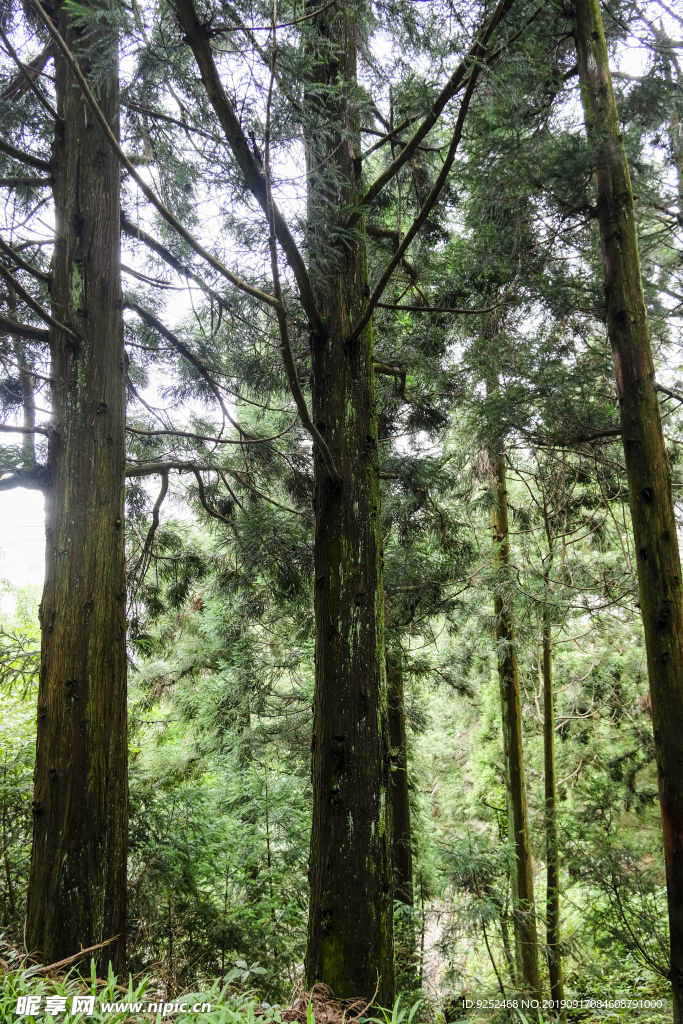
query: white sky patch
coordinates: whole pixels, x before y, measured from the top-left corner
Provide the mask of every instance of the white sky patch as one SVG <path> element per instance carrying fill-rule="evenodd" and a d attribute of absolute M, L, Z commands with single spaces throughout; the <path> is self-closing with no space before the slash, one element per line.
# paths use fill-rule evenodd
<path fill-rule="evenodd" d="M 44 497 L 40 491 L 21 488 L 0 492 L 0 580 L 6 580 L 17 588 L 30 584 L 42 586 L 45 572 L 45 552 Z M 0 595 L 0 610 L 6 614 L 11 613 L 15 603 L 15 596 L 11 592 Z"/>

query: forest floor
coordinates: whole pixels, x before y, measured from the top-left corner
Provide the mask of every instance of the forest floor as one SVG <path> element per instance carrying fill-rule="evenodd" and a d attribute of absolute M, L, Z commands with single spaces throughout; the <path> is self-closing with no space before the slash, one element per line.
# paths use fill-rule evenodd
<path fill-rule="evenodd" d="M 90 977 L 76 974 L 74 968 L 46 972 L 0 936 L 0 1024 L 48 1024 L 52 1021 L 79 1024 L 160 1024 L 167 1021 L 176 1024 L 462 1024 L 547 1024 L 558 1018 L 545 1008 L 535 1010 L 510 991 L 504 995 L 496 988 L 493 973 L 476 972 L 480 986 L 476 992 L 471 984 L 460 994 L 448 993 L 448 966 L 438 948 L 446 911 L 433 909 L 425 934 L 422 998 L 417 990 L 408 998 L 399 998 L 392 1009 L 380 1011 L 363 1000 L 336 1000 L 323 984 L 307 992 L 301 985 L 293 993 L 288 1007 L 260 1003 L 257 989 L 238 993 L 231 984 L 209 983 L 203 991 L 175 993 L 169 1003 L 153 1002 L 164 998 L 163 989 L 152 976 L 129 980 L 128 986 L 121 985 L 111 972 L 108 979 L 97 978 L 93 962 Z M 567 1007 L 563 1017 L 564 1024 L 604 1024 L 609 1021 L 632 1024 L 673 1024 L 672 1008 L 662 985 L 646 994 L 631 987 L 647 979 L 602 977 L 602 992 L 593 994 L 575 977 L 566 988 Z M 93 997 L 90 1007 L 76 1007 L 74 999 L 80 997 Z M 179 1009 L 201 1005 L 203 1012 Z"/>

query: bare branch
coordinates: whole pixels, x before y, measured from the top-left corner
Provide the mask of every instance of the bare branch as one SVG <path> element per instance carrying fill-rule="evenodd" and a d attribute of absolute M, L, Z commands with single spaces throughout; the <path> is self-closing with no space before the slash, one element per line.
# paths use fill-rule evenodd
<path fill-rule="evenodd" d="M 47 343 L 49 339 L 49 331 L 13 320 L 1 314 L 0 315 L 0 330 L 15 334 L 28 339 Z"/>
<path fill-rule="evenodd" d="M 54 329 L 61 332 L 74 341 L 80 341 L 79 337 L 69 328 L 52 317 L 50 313 L 26 291 L 4 265 L 0 261 L 0 276 L 4 279 L 7 284 L 13 288 L 19 298 L 27 304 L 37 316 Z"/>
<path fill-rule="evenodd" d="M 227 312 L 230 308 L 223 297 L 216 292 L 196 273 L 179 259 L 165 246 L 136 225 L 122 213 L 121 218 L 121 230 L 128 236 L 141 242 L 154 251 L 170 266 L 180 275 L 195 282 L 202 291 L 221 305 Z"/>
<path fill-rule="evenodd" d="M 22 63 L 12 45 L 0 26 L 0 36 L 4 43 L 7 50 L 17 66 L 25 83 L 34 93 L 41 104 L 50 116 L 56 122 L 61 122 L 62 120 L 46 98 L 38 88 L 36 82 L 39 72 L 36 72 L 32 67 L 30 71 L 28 67 Z M 41 63 L 45 50 L 38 56 L 37 61 Z M 46 59 L 42 64 L 41 70 L 49 57 L 49 53 Z"/>
<path fill-rule="evenodd" d="M 50 431 L 47 428 L 38 426 L 33 427 L 29 427 L 7 424 L 0 424 L 0 432 L 24 434 L 26 435 L 39 433 L 48 436 Z"/>
<path fill-rule="evenodd" d="M 51 281 L 51 275 L 36 268 L 19 256 L 13 248 L 0 237 L 0 249 L 8 255 L 20 270 L 21 269 L 31 274 L 35 278 L 42 281 L 48 285 Z"/>
<path fill-rule="evenodd" d="M 0 177 L 0 186 L 10 188 L 51 186 L 53 182 L 53 178 L 18 176 Z"/>

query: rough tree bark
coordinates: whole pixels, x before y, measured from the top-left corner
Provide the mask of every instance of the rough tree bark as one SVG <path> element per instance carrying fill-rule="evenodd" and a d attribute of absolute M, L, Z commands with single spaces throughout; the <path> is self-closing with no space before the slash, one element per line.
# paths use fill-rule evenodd
<path fill-rule="evenodd" d="M 528 821 L 522 736 L 522 722 L 519 678 L 516 654 L 514 624 L 508 596 L 502 586 L 494 596 L 495 629 L 498 646 L 498 665 L 500 685 L 504 749 L 508 792 L 508 829 L 515 860 L 512 869 L 514 908 L 513 917 L 522 986 L 534 997 L 540 996 L 540 979 L 531 854 Z M 503 579 L 509 567 L 510 559 L 505 457 L 501 452 L 490 455 L 490 469 L 495 491 L 496 505 L 491 514 L 492 531 L 496 549 L 496 563 Z"/>
<path fill-rule="evenodd" d="M 40 613 L 42 640 L 34 798 L 34 828 L 26 927 L 27 947 L 51 963 L 97 943 L 121 936 L 97 955 L 100 973 L 111 959 L 117 973 L 125 969 L 127 809 L 127 770 L 124 536 L 123 524 L 125 415 L 124 358 L 120 284 L 119 207 L 119 165 L 61 57 L 56 58 L 57 123 L 53 159 L 56 236 L 51 294 L 53 316 L 73 333 L 50 329 L 53 386 L 46 513 L 46 577 Z M 109 27 L 78 26 L 65 2 L 54 8 L 59 29 L 88 75 L 96 58 L 108 63 L 107 77 L 97 81 L 100 102 L 113 129 L 118 132 L 118 86 L 115 32 Z"/>
<path fill-rule="evenodd" d="M 667 882 L 671 957 L 670 977 L 673 989 L 675 1022 L 683 1021 L 683 759 L 680 754 L 683 734 L 683 597 L 680 560 L 670 478 L 659 408 L 641 277 L 632 190 L 611 79 L 605 35 L 598 0 L 577 0 L 574 6 L 574 27 L 586 128 L 593 155 L 598 218 L 602 247 L 607 324 L 614 362 L 638 572 L 640 604 L 644 628 L 650 687 Z"/>
<path fill-rule="evenodd" d="M 325 438 L 343 480 L 339 485 L 332 481 L 317 447 L 315 454 L 315 568 L 316 678 L 312 750 L 313 816 L 309 878 L 311 887 L 306 970 L 307 985 L 323 981 L 340 997 L 373 996 L 379 978 L 378 1003 L 391 1006 L 394 996 L 391 806 L 388 800 L 389 762 L 383 616 L 382 547 L 372 332 L 369 325 L 352 344 L 346 341 L 361 317 L 368 290 L 364 227 L 333 242 L 361 187 L 359 113 L 356 104 L 356 24 L 348 12 L 332 8 L 317 17 L 310 52 L 314 74 L 306 96 L 309 181 L 309 245 L 317 301 L 327 326 L 327 338 L 312 337 L 314 423 Z"/>
<path fill-rule="evenodd" d="M 392 804 L 394 897 L 412 908 L 414 900 L 410 808 L 407 763 L 407 742 L 404 707 L 403 667 L 400 652 L 387 650 L 386 667 L 390 743 L 393 754 L 390 795 Z"/>

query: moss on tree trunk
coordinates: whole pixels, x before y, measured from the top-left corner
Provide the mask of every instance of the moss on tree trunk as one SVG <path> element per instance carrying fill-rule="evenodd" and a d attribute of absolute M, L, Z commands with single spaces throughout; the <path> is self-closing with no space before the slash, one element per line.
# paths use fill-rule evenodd
<path fill-rule="evenodd" d="M 34 798 L 34 830 L 26 926 L 27 949 L 40 951 L 42 961 L 53 962 L 120 934 L 97 957 L 101 972 L 111 957 L 117 972 L 125 969 L 127 807 L 127 771 L 124 534 L 125 376 L 120 284 L 119 207 L 119 166 L 60 56 L 56 57 L 56 84 L 58 112 L 53 161 L 56 236 L 51 293 L 53 315 L 79 337 L 77 342 L 58 330 L 50 330 L 53 384 L 53 412 L 49 446 L 49 479 L 46 506 L 46 577 L 40 613 L 42 640 Z M 118 93 L 115 35 L 111 28 L 78 27 L 64 3 L 55 10 L 60 31 L 88 74 L 96 56 L 111 62 L 107 79 L 98 79 L 99 101 L 111 125 L 117 127 Z"/>
<path fill-rule="evenodd" d="M 597 0 L 578 0 L 574 6 L 576 46 L 586 127 L 594 161 L 598 219 L 602 246 L 607 324 L 614 362 L 638 572 L 640 603 L 645 635 L 665 855 L 671 947 L 671 979 L 674 997 L 674 1021 L 683 1021 L 683 757 L 683 598 L 680 560 L 670 478 L 654 375 L 654 370 L 641 277 L 632 190 L 612 84 L 602 18 Z"/>
<path fill-rule="evenodd" d="M 363 227 L 351 237 L 335 230 L 361 188 L 361 171 L 356 69 L 356 24 L 348 13 L 332 9 L 317 17 L 310 51 L 315 73 L 307 95 L 307 132 L 309 175 L 309 248 L 319 307 L 327 324 L 327 338 L 312 337 L 314 422 L 329 447 L 342 479 L 339 485 L 332 480 L 317 449 L 315 453 L 315 609 L 316 631 L 314 725 L 312 745 L 313 815 L 310 862 L 310 908 L 306 970 L 307 984 L 324 981 L 338 997 L 373 996 L 379 978 L 378 1003 L 390 1005 L 394 997 L 391 808 L 387 797 L 389 766 L 383 612 L 382 557 L 377 431 L 371 326 L 349 345 L 347 339 L 362 314 L 368 288 Z"/>

